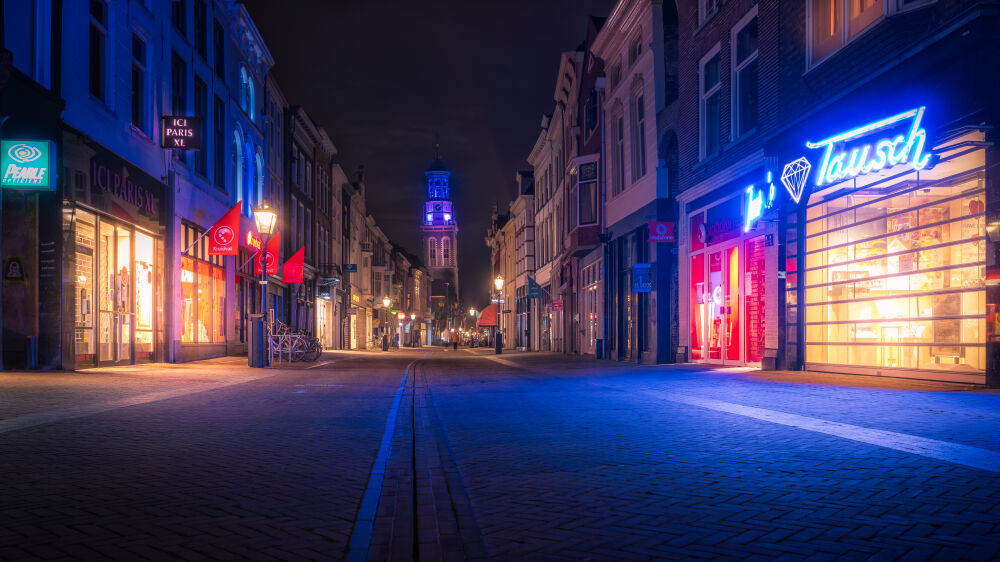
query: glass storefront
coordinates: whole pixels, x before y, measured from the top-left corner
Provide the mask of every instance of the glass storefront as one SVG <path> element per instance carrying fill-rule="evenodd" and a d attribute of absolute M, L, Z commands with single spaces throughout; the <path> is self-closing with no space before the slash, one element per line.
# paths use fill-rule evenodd
<path fill-rule="evenodd" d="M 225 272 L 221 255 L 208 255 L 208 237 L 203 237 L 181 260 L 181 297 L 183 302 L 180 319 L 183 329 L 181 343 L 225 343 L 225 327 L 224 316 L 226 292 L 225 287 Z M 202 234 L 203 230 L 188 224 L 183 224 L 183 244 L 186 249 Z"/>
<path fill-rule="evenodd" d="M 766 299 L 765 236 L 752 230 L 746 234 L 739 219 L 744 197 L 738 195 L 690 217 L 689 264 L 689 335 L 691 360 L 728 364 L 752 364 L 761 362 L 764 354 L 764 339 L 766 322 L 765 305 Z"/>
<path fill-rule="evenodd" d="M 941 142 L 935 151 L 941 160 L 932 168 L 916 171 L 903 165 L 832 185 L 812 195 L 807 211 L 804 282 L 807 363 L 856 367 L 975 371 L 985 370 L 985 149 L 974 143 L 985 140 L 979 131 Z"/>
<path fill-rule="evenodd" d="M 157 327 L 161 322 L 162 311 L 156 305 L 160 289 L 158 255 L 162 250 L 158 239 L 130 225 L 77 208 L 67 210 L 67 215 L 72 217 L 75 242 L 74 329 L 75 360 L 79 364 L 123 364 L 154 361 Z"/>

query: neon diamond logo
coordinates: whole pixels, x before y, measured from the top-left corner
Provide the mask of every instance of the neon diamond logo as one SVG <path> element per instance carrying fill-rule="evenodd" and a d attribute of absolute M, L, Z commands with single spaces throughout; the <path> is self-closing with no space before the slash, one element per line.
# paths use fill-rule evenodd
<path fill-rule="evenodd" d="M 804 156 L 785 165 L 780 180 L 797 205 L 799 202 L 811 169 L 811 164 Z"/>

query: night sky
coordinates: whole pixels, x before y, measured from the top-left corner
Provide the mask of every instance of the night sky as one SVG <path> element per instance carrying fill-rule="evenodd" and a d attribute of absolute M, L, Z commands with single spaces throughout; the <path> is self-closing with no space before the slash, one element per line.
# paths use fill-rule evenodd
<path fill-rule="evenodd" d="M 546 0 L 308 1 L 249 0 L 244 2 L 276 61 L 273 70 L 290 105 L 302 105 L 317 123 L 326 128 L 339 153 L 338 160 L 350 178 L 360 163 L 366 167 L 368 209 L 388 236 L 422 258 L 419 237 L 421 203 L 425 197 L 423 173 L 434 157 L 435 138 L 440 138 L 441 154 L 452 173 L 452 195 L 460 228 L 458 254 L 463 302 L 478 307 L 489 297 L 489 250 L 484 241 L 493 201 L 504 211 L 515 191 L 514 172 L 528 167 L 526 159 L 537 136 L 542 114 L 551 112 L 560 52 L 575 50 L 584 39 L 588 15 L 608 16 L 614 0 Z"/>

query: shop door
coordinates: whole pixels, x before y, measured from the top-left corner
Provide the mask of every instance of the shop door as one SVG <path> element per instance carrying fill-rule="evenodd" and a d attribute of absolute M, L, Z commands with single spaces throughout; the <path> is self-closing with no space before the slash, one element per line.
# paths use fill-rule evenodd
<path fill-rule="evenodd" d="M 707 358 L 709 362 L 727 364 L 741 364 L 740 309 L 740 273 L 739 246 L 732 246 L 719 251 L 710 253 L 708 262 L 708 310 L 707 333 L 708 354 Z"/>
<path fill-rule="evenodd" d="M 130 231 L 102 221 L 100 227 L 100 240 L 98 286 L 99 302 L 99 364 L 119 364 L 132 362 L 134 318 L 132 287 L 133 279 L 132 236 Z"/>

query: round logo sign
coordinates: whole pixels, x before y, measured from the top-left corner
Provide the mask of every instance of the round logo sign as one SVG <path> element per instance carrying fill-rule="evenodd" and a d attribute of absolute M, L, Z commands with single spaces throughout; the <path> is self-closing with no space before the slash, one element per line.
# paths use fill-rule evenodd
<path fill-rule="evenodd" d="M 656 227 L 656 234 L 660 236 L 666 235 L 667 231 L 667 228 L 665 224 L 658 224 Z"/>
<path fill-rule="evenodd" d="M 38 159 L 42 156 L 42 152 L 37 148 L 28 144 L 18 143 L 10 147 L 7 154 L 14 160 L 19 163 L 25 163 L 32 162 Z"/>
<path fill-rule="evenodd" d="M 266 255 L 265 260 L 268 267 L 269 267 L 273 264 L 275 260 L 275 256 L 274 253 L 270 252 L 266 252 L 265 257 Z"/>
<path fill-rule="evenodd" d="M 213 235 L 216 244 L 220 246 L 228 246 L 234 241 L 235 234 L 232 228 L 226 225 L 216 228 Z"/>

